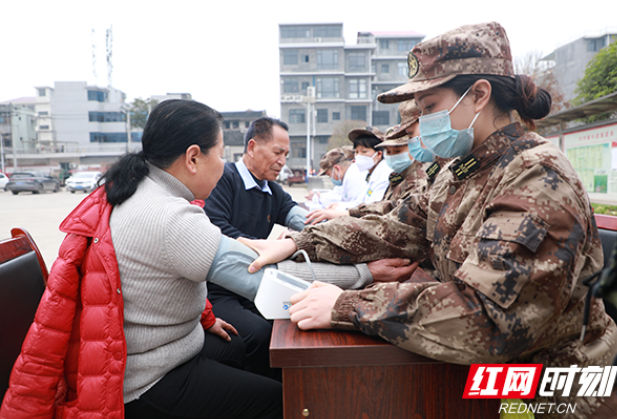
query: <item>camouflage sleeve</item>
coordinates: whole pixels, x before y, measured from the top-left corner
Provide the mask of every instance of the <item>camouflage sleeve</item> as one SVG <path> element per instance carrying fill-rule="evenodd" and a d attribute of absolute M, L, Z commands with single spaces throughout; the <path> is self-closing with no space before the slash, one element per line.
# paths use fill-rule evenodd
<path fill-rule="evenodd" d="M 394 207 L 394 203 L 390 201 L 378 201 L 380 202 L 365 203 L 361 204 L 357 207 L 349 208 L 348 211 L 350 216 L 356 218 L 360 218 L 366 215 L 384 215 L 391 211 Z"/>
<path fill-rule="evenodd" d="M 473 245 L 468 250 L 451 247 L 446 256 L 455 264 L 454 281 L 440 283 L 394 283 L 378 284 L 361 291 L 346 291 L 340 296 L 332 313 L 332 326 L 338 328 L 356 328 L 370 335 L 377 335 L 405 349 L 439 360 L 457 363 L 486 362 L 505 362 L 515 359 L 525 353 L 558 344 L 579 334 L 581 323 L 563 320 L 570 311 L 579 312 L 586 289 L 580 286 L 580 279 L 602 267 L 601 249 L 590 211 L 567 182 L 551 169 L 544 168 L 525 173 L 510 183 L 486 208 L 488 215 L 473 237 Z"/>
<path fill-rule="evenodd" d="M 400 201 L 398 206 L 384 216 L 370 215 L 358 219 L 351 217 L 341 217 L 330 221 L 305 228 L 301 233 L 288 235 L 295 241 L 298 248 L 306 251 L 312 261 L 330 262 L 341 264 L 352 264 L 368 262 L 380 259 L 401 257 L 413 260 L 421 260 L 426 258 L 430 243 L 426 239 L 426 219 L 410 209 L 413 205 L 412 200 Z"/>

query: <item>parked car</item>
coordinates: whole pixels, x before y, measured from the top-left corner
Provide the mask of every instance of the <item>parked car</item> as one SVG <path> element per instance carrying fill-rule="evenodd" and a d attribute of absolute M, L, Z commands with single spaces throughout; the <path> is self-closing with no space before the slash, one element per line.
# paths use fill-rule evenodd
<path fill-rule="evenodd" d="M 305 177 L 306 170 L 294 169 L 292 175 L 288 177 L 286 181 L 289 186 L 291 186 L 294 184 L 300 184 L 305 183 L 306 178 Z"/>
<path fill-rule="evenodd" d="M 5 174 L 4 173 L 0 173 L 0 189 L 4 189 L 6 192 L 6 186 L 9 181 L 9 177 Z"/>
<path fill-rule="evenodd" d="M 74 194 L 77 191 L 83 191 L 86 193 L 88 193 L 95 189 L 98 185 L 98 180 L 102 177 L 102 172 L 96 171 L 82 171 L 73 173 L 65 182 L 67 190 Z"/>
<path fill-rule="evenodd" d="M 6 185 L 5 189 L 16 195 L 20 192 L 27 191 L 31 191 L 34 195 L 45 191 L 59 192 L 60 188 L 60 183 L 57 179 L 39 172 L 17 172 L 12 174 L 10 180 Z"/>
<path fill-rule="evenodd" d="M 276 179 L 276 181 L 282 184 L 286 184 L 287 179 L 291 176 L 293 176 L 293 173 L 291 169 L 286 165 L 284 165 Z"/>

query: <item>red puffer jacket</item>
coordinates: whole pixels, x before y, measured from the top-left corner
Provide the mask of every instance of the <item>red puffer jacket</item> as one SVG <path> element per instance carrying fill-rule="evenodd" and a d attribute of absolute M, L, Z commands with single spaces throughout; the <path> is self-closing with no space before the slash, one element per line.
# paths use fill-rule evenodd
<path fill-rule="evenodd" d="M 0 410 L 0 419 L 37 418 L 124 418 L 123 382 L 126 359 L 126 345 L 123 329 L 123 302 L 120 278 L 109 226 L 109 219 L 112 207 L 106 200 L 104 188 L 99 188 L 78 205 L 60 226 L 61 231 L 68 233 L 61 246 L 58 259 L 53 264 L 46 289 L 11 375 L 9 387 Z M 206 329 L 215 321 L 209 301 L 201 319 Z"/>

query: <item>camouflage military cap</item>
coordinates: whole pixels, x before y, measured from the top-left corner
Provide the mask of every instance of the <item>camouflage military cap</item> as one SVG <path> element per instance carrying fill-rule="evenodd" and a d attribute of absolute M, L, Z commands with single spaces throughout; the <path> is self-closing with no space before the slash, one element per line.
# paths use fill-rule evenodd
<path fill-rule="evenodd" d="M 421 112 L 419 108 L 416 103 L 414 99 L 410 100 L 404 101 L 399 104 L 399 111 L 401 119 L 401 123 L 391 132 L 386 132 L 386 139 L 392 139 L 402 137 L 407 135 L 406 130 L 408 128 L 416 122 L 417 122 L 420 116 Z"/>
<path fill-rule="evenodd" d="M 459 75 L 477 74 L 482 75 L 514 76 L 511 52 L 506 32 L 500 24 L 496 22 L 462 26 L 416 45 L 408 55 L 409 81 L 403 85 L 379 95 L 378 100 L 383 103 L 394 103 L 408 100 L 413 98 L 415 93 L 439 86 Z"/>
<path fill-rule="evenodd" d="M 317 176 L 321 176 L 325 174 L 327 170 L 331 169 L 335 165 L 341 162 L 346 160 L 350 160 L 342 149 L 336 148 L 329 151 L 321 158 L 320 163 L 320 171 Z"/>
<path fill-rule="evenodd" d="M 410 137 L 410 136 L 404 133 L 404 135 L 400 137 L 394 138 L 390 138 L 386 137 L 386 140 L 379 144 L 374 147 L 376 148 L 390 146 L 406 146 Z"/>
<path fill-rule="evenodd" d="M 348 135 L 349 140 L 353 142 L 356 138 L 362 135 L 374 136 L 383 141 L 385 137 L 385 134 L 377 128 L 369 126 L 366 127 L 355 129 L 349 132 Z"/>

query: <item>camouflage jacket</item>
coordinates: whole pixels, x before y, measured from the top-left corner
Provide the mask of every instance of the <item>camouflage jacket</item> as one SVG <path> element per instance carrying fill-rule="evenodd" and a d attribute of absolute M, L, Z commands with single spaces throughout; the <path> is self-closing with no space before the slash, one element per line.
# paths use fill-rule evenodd
<path fill-rule="evenodd" d="M 420 162 L 416 160 L 400 174 L 391 173 L 390 183 L 384 195 L 383 201 L 363 204 L 347 209 L 351 217 L 360 218 L 366 215 L 373 214 L 382 215 L 387 213 L 393 209 L 398 200 L 407 198 L 413 192 L 417 193 L 427 186 L 427 176 L 425 171 L 429 164 Z"/>
<path fill-rule="evenodd" d="M 518 361 L 535 362 L 553 366 L 610 365 L 617 349 L 615 324 L 606 314 L 601 300 L 593 299 L 585 343 L 579 342 L 586 289 L 581 280 L 603 267 L 602 248 L 587 194 L 578 176 L 565 156 L 550 142 L 533 133 L 525 134 L 519 124 L 512 124 L 496 132 L 466 157 L 445 161 L 424 194 L 413 194 L 384 216 L 369 215 L 359 219 L 345 217 L 307 228 L 294 238 L 299 248 L 306 250 L 312 259 L 340 263 L 352 263 L 389 257 L 430 258 L 437 272 L 436 282 L 377 284 L 361 291 L 346 291 L 341 294 L 332 313 L 332 327 L 358 329 L 368 334 L 377 335 L 406 349 L 435 359 L 462 364 Z"/>

